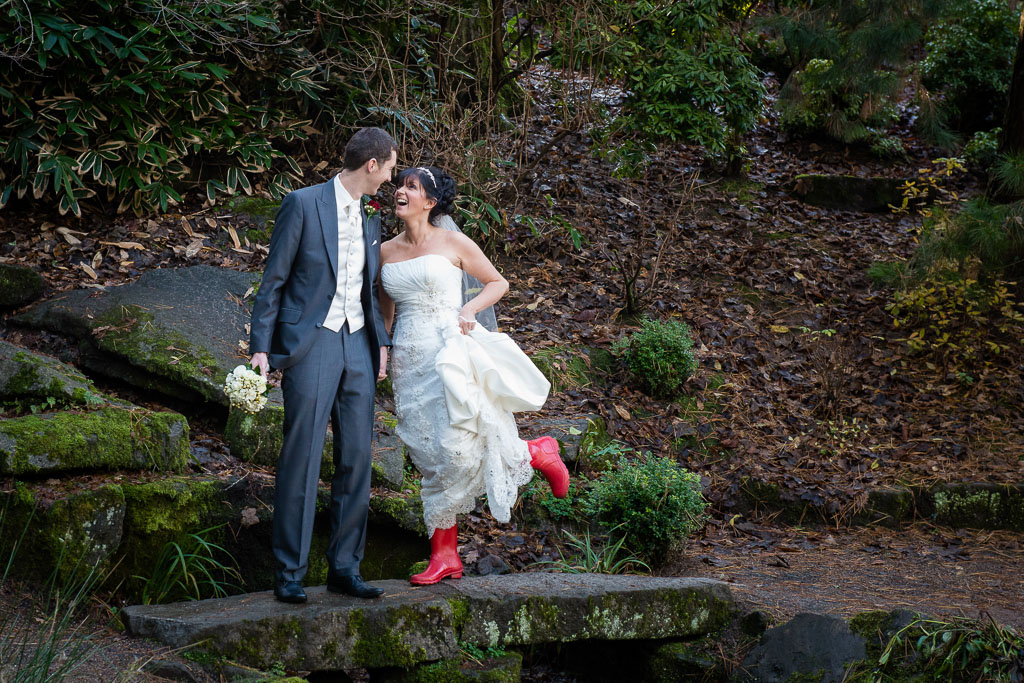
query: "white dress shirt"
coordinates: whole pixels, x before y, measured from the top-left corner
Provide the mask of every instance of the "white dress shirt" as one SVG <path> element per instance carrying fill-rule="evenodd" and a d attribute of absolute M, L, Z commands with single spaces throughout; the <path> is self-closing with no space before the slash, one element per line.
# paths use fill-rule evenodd
<path fill-rule="evenodd" d="M 323 326 L 337 333 L 347 320 L 350 333 L 362 328 L 365 323 L 361 300 L 361 291 L 363 283 L 363 271 L 365 263 L 365 249 L 361 213 L 361 201 L 351 197 L 340 181 L 340 177 L 336 175 L 333 182 L 337 206 L 338 224 L 338 266 L 336 291 Z"/>

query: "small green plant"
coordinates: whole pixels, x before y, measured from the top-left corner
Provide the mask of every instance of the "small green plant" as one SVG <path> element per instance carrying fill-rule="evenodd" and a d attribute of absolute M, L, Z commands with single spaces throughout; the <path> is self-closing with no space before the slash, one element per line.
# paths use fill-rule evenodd
<path fill-rule="evenodd" d="M 642 321 L 640 329 L 627 338 L 616 343 L 613 347 L 614 352 L 625 355 L 630 371 L 650 395 L 657 398 L 674 399 L 682 395 L 685 382 L 695 371 L 697 363 L 692 351 L 694 344 L 689 327 L 684 323 L 675 320 L 661 321 L 649 318 Z"/>
<path fill-rule="evenodd" d="M 558 521 L 567 520 L 578 520 L 580 516 L 579 505 L 580 489 L 576 481 L 570 480 L 567 495 L 561 499 L 555 497 L 551 492 L 550 487 L 538 473 L 524 491 L 523 496 L 536 502 L 547 511 L 551 518 Z"/>
<path fill-rule="evenodd" d="M 897 136 L 893 135 L 885 135 L 871 130 L 870 137 L 870 151 L 876 156 L 882 159 L 904 159 L 907 157 L 906 150 L 901 139 Z"/>
<path fill-rule="evenodd" d="M 617 533 L 622 525 L 617 525 L 610 530 L 607 539 L 592 539 L 590 531 L 586 530 L 580 538 L 563 528 L 563 534 L 567 538 L 566 545 L 571 551 L 568 557 L 559 549 L 560 560 L 545 560 L 535 565 L 549 565 L 557 571 L 564 573 L 587 573 L 618 574 L 650 572 L 650 567 L 644 562 L 625 548 L 626 534 Z M 617 534 L 618 540 L 612 540 Z"/>
<path fill-rule="evenodd" d="M 879 681 L 902 680 L 961 681 L 1020 681 L 1024 670 L 1024 637 L 1012 628 L 1000 626 L 990 618 L 986 621 L 964 618 L 943 620 L 918 617 L 891 636 L 878 658 L 854 674 L 853 680 Z"/>
<path fill-rule="evenodd" d="M 210 597 L 225 597 L 231 591 L 239 588 L 228 580 L 242 581 L 236 562 L 223 547 L 210 541 L 207 537 L 222 525 L 187 534 L 181 542 L 171 541 L 164 546 L 154 566 L 153 574 L 149 577 L 134 577 L 144 582 L 141 599 L 143 604 L 159 604 L 184 600 L 198 600 Z"/>
<path fill-rule="evenodd" d="M 481 648 L 471 643 L 459 641 L 460 650 L 464 658 L 479 664 L 488 659 L 493 659 L 506 656 L 508 651 L 500 647 L 493 647 Z"/>
<path fill-rule="evenodd" d="M 664 559 L 671 546 L 705 525 L 707 503 L 702 496 L 699 476 L 680 467 L 674 460 L 648 454 L 639 461 L 620 460 L 617 469 L 606 473 L 592 483 L 588 494 L 583 503 L 583 510 L 603 524 L 620 531 L 632 550 L 646 561 L 657 563 Z"/>
<path fill-rule="evenodd" d="M 982 169 L 988 169 L 996 160 L 998 145 L 998 139 L 1003 129 L 997 127 L 988 131 L 977 131 L 965 144 L 962 150 L 963 157 L 970 163 Z"/>

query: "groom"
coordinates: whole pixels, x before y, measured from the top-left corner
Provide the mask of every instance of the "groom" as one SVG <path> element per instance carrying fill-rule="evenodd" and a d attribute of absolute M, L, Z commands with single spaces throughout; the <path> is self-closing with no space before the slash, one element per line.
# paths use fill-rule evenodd
<path fill-rule="evenodd" d="M 379 597 L 383 591 L 365 582 L 358 571 L 364 548 L 369 498 L 374 382 L 384 377 L 389 339 L 385 329 L 375 283 L 380 261 L 381 226 L 379 214 L 367 218 L 362 195 L 375 195 L 383 182 L 390 179 L 397 160 L 397 144 L 382 128 L 364 128 L 354 134 L 344 150 L 343 170 L 328 182 L 290 192 L 284 199 L 276 217 L 264 273 L 255 302 L 251 324 L 251 364 L 266 373 L 269 366 L 283 369 L 284 439 L 277 466 L 272 543 L 276 563 L 274 596 L 283 602 L 300 603 L 307 599 L 301 582 L 307 570 L 322 453 L 328 417 L 332 420 L 334 469 L 330 509 L 331 535 L 327 550 L 329 590 L 363 598 Z"/>

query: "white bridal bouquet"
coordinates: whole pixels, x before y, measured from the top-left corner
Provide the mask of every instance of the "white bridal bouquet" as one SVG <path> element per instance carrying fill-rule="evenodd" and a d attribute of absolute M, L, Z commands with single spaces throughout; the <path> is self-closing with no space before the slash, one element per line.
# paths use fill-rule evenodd
<path fill-rule="evenodd" d="M 224 390 L 232 406 L 241 408 L 249 413 L 257 413 L 266 405 L 268 388 L 266 378 L 246 365 L 239 365 L 226 377 Z"/>

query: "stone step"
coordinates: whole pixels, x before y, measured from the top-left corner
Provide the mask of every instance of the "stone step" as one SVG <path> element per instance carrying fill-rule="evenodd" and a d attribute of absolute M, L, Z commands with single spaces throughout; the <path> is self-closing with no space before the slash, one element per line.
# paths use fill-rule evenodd
<path fill-rule="evenodd" d="M 263 669 L 279 661 L 285 668 L 318 671 L 357 668 L 409 667 L 417 663 L 459 657 L 459 642 L 482 647 L 510 647 L 587 640 L 629 640 L 697 637 L 718 630 L 731 621 L 737 608 L 728 584 L 710 579 L 586 574 L 526 573 L 512 575 L 464 578 L 426 587 L 414 587 L 404 581 L 388 580 L 373 583 L 386 591 L 382 599 L 367 601 L 327 592 L 323 586 L 306 589 L 310 601 L 300 606 L 277 602 L 269 591 L 218 599 L 167 605 L 127 607 L 124 612 L 130 632 L 177 649 L 193 645 L 249 666 Z"/>

